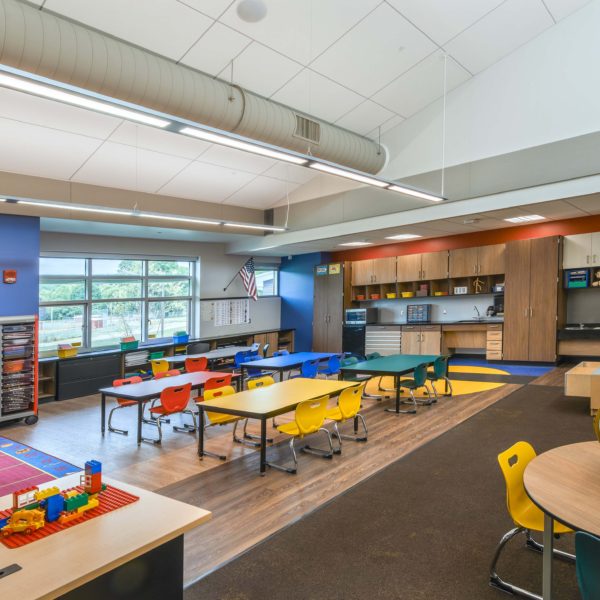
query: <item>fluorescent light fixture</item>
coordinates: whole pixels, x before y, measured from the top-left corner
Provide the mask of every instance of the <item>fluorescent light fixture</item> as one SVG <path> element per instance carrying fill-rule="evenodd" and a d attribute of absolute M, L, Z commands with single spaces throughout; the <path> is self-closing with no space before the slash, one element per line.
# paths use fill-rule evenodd
<path fill-rule="evenodd" d="M 141 212 L 137 212 L 133 214 L 138 217 L 145 218 L 149 218 L 172 221 L 178 222 L 198 224 L 215 225 L 215 226 L 222 225 L 222 221 L 199 219 L 191 217 L 183 217 L 173 216 L 155 213 Z"/>
<path fill-rule="evenodd" d="M 389 190 L 423 199 L 432 201 L 436 202 L 440 202 L 444 200 L 444 198 L 402 186 L 394 184 L 388 187 Z"/>
<path fill-rule="evenodd" d="M 228 227 L 243 228 L 260 230 L 269 231 L 282 232 L 287 230 L 281 227 L 264 225 L 235 223 L 225 222 L 224 225 Z"/>
<path fill-rule="evenodd" d="M 409 240 L 423 237 L 420 235 L 407 233 L 405 234 L 400 234 L 386 237 L 385 239 L 394 240 Z"/>
<path fill-rule="evenodd" d="M 545 220 L 545 216 L 535 215 L 526 215 L 528 216 L 523 216 L 508 218 L 504 219 L 505 221 L 513 223 L 518 223 L 529 222 L 534 221 Z"/>
<path fill-rule="evenodd" d="M 6 202 L 6 198 L 1 198 L 0 196 L 0 202 Z"/>
<path fill-rule="evenodd" d="M 113 209 L 94 207 L 85 207 L 77 205 L 55 203 L 39 201 L 19 200 L 18 199 L 17 204 L 22 205 L 26 205 L 57 209 L 77 211 L 93 213 L 107 214 L 123 216 L 132 216 L 134 212 L 126 210 Z"/>
<path fill-rule="evenodd" d="M 318 162 L 311 162 L 308 166 L 311 168 L 327 173 L 347 178 L 369 185 L 381 188 L 388 187 L 389 183 L 372 177 L 339 167 L 330 166 L 330 165 Z"/>
<path fill-rule="evenodd" d="M 277 247 L 275 246 L 268 246 L 264 247 L 258 248 L 253 249 L 253 251 L 259 251 L 271 249 Z"/>
<path fill-rule="evenodd" d="M 270 158 L 284 161 L 299 165 L 305 165 L 308 161 L 303 158 L 268 148 L 259 144 L 244 141 L 231 137 L 191 127 L 185 127 L 180 129 L 180 133 L 194 137 L 213 143 L 222 145 L 256 154 Z"/>
<path fill-rule="evenodd" d="M 348 242 L 339 244 L 339 246 L 355 246 L 353 247 L 372 245 L 372 242 L 356 241 L 354 242 Z"/>
<path fill-rule="evenodd" d="M 123 108 L 115 104 L 104 103 L 84 96 L 64 91 L 54 87 L 37 83 L 2 73 L 0 73 L 0 85 L 16 90 L 77 106 L 83 108 L 101 112 L 124 119 L 136 121 L 144 124 L 162 128 L 171 125 L 169 121 L 146 114 Z"/>

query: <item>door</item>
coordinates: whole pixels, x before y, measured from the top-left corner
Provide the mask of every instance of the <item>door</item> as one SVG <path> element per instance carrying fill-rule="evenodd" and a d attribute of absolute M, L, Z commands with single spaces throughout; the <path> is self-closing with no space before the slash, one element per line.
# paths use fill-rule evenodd
<path fill-rule="evenodd" d="M 557 327 L 557 313 L 559 242 L 557 236 L 531 240 L 530 259 L 531 271 L 530 280 L 529 361 L 550 362 L 556 361 Z"/>
<path fill-rule="evenodd" d="M 341 353 L 342 349 L 343 325 L 343 270 L 340 274 L 326 276 L 327 284 L 327 334 L 326 351 L 329 352 Z"/>
<path fill-rule="evenodd" d="M 327 344 L 328 288 L 329 275 L 314 275 L 313 316 L 313 340 L 312 349 L 316 352 L 325 352 Z"/>
<path fill-rule="evenodd" d="M 450 250 L 449 255 L 449 278 L 458 278 L 475 276 L 477 274 L 478 254 L 478 247 L 473 248 L 466 248 L 454 250 Z"/>
<path fill-rule="evenodd" d="M 402 330 L 401 345 L 401 354 L 421 354 L 420 336 L 421 334 L 420 327 L 416 326 L 413 327 L 409 326 L 403 326 Z"/>
<path fill-rule="evenodd" d="M 368 285 L 373 283 L 373 260 L 369 259 L 370 260 L 354 261 L 352 264 L 352 276 L 351 281 L 353 286 L 360 285 Z"/>
<path fill-rule="evenodd" d="M 380 258 L 372 260 L 372 270 L 374 277 L 374 283 L 381 284 L 394 283 L 396 280 L 396 257 L 388 257 L 384 258 Z"/>
<path fill-rule="evenodd" d="M 600 232 L 596 232 L 591 234 L 591 251 L 590 266 L 600 266 Z"/>
<path fill-rule="evenodd" d="M 483 246 L 478 248 L 478 275 L 495 275 L 505 273 L 505 256 L 506 244 L 494 244 L 496 245 Z"/>
<path fill-rule="evenodd" d="M 520 360 L 527 361 L 529 357 L 529 313 L 530 303 L 529 299 L 530 281 L 530 240 L 522 240 L 507 243 L 505 258 L 506 262 L 505 277 L 504 315 L 504 360 Z"/>
<path fill-rule="evenodd" d="M 440 355 L 441 339 L 441 331 L 439 327 L 421 327 L 421 343 L 420 354 L 425 355 Z"/>
<path fill-rule="evenodd" d="M 421 255 L 422 267 L 421 279 L 425 280 L 448 279 L 448 251 L 441 251 L 443 252 L 425 253 Z"/>
<path fill-rule="evenodd" d="M 592 244 L 592 234 L 580 234 L 578 235 L 565 236 L 564 241 L 563 268 L 567 269 L 576 268 L 582 268 L 590 265 L 593 257 Z M 600 252 L 597 251 L 598 258 L 600 258 Z M 600 247 L 597 246 L 597 250 L 600 250 Z M 593 234 L 597 236 L 599 234 Z"/>
<path fill-rule="evenodd" d="M 419 281 L 421 278 L 421 254 L 413 254 L 411 255 L 397 256 L 397 282 L 408 282 Z"/>
<path fill-rule="evenodd" d="M 279 332 L 272 332 L 267 334 L 266 335 L 266 342 L 269 346 L 268 351 L 267 349 L 266 357 L 272 356 L 273 352 L 278 351 L 279 339 Z"/>

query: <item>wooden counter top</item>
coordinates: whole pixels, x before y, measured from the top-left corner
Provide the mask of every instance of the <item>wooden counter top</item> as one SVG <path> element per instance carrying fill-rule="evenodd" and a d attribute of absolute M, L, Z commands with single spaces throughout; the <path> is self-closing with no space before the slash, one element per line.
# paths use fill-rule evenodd
<path fill-rule="evenodd" d="M 51 599 L 66 593 L 127 562 L 177 537 L 210 519 L 211 512 L 105 477 L 105 482 L 139 496 L 139 501 L 42 539 L 17 549 L 9 549 L 0 543 L 0 570 L 16 562 L 22 569 L 0 579 L 0 593 L 2 597 L 24 600 Z M 80 484 L 78 474 L 40 485 L 40 490 L 55 485 L 63 489 Z M 12 496 L 5 496 L 0 499 L 0 509 L 12 507 Z"/>

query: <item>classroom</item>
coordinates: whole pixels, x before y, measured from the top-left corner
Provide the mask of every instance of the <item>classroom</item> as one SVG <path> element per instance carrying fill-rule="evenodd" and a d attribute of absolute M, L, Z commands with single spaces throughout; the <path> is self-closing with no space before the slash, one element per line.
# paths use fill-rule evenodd
<path fill-rule="evenodd" d="M 535 600 L 600 600 L 600 76 L 600 0 L 0 0 L 0 597 L 12 600 L 271 600 L 380 599 L 499 600 L 507 595 Z"/>

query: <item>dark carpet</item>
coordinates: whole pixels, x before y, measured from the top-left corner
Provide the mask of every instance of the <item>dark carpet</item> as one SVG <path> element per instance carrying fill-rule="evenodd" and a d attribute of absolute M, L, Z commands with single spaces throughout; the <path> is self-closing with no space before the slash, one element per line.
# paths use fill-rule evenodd
<path fill-rule="evenodd" d="M 495 456 L 518 440 L 528 440 L 539 453 L 560 445 L 593 439 L 587 399 L 565 398 L 557 387 L 526 386 L 358 485 L 190 587 L 185 594 L 185 600 L 372 599 L 501 600 L 508 596 L 488 586 L 488 567 L 499 538 L 513 526 L 506 510 L 504 483 Z M 501 577 L 541 594 L 542 556 L 524 548 L 519 538 L 508 545 L 497 569 Z M 555 560 L 554 579 L 556 600 L 579 599 L 574 566 Z M 572 535 L 557 541 L 557 547 L 572 550 Z"/>

